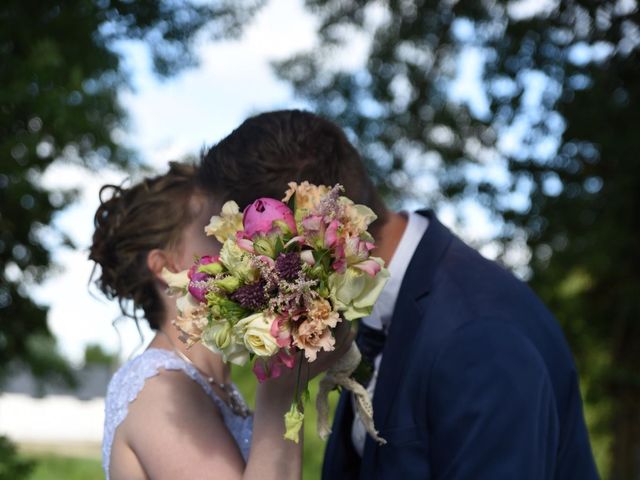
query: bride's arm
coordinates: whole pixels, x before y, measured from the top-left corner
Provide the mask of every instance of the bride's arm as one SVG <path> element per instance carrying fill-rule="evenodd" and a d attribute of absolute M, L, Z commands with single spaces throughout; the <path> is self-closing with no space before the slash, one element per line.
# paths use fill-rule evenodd
<path fill-rule="evenodd" d="M 272 379 L 258 386 L 256 394 L 256 405 L 254 417 L 253 432 L 250 455 L 246 467 L 243 479 L 270 479 L 297 480 L 301 478 L 302 464 L 302 431 L 299 444 L 284 439 L 284 423 L 283 416 L 289 410 L 293 396 L 293 383 L 290 378 Z"/>
<path fill-rule="evenodd" d="M 186 478 L 210 479 L 218 478 L 243 479 L 244 461 L 234 439 L 227 429 L 218 410 L 201 386 L 180 371 L 164 371 L 159 375 L 148 380 L 136 400 L 130 404 L 127 417 L 119 428 L 125 441 L 140 463 L 148 478 L 155 480 Z M 113 476 L 111 480 L 119 480 Z"/>
<path fill-rule="evenodd" d="M 258 385 L 257 390 L 252 443 L 249 458 L 245 464 L 240 451 L 211 400 L 197 383 L 179 371 L 166 371 L 148 380 L 136 400 L 130 403 L 128 416 L 119 428 L 126 442 L 140 462 L 148 477 L 154 480 L 185 478 L 261 479 L 301 479 L 302 461 L 302 437 L 298 444 L 284 439 L 284 415 L 291 405 L 295 384 L 295 368 L 277 379 L 272 379 Z M 311 378 L 326 369 L 349 348 L 352 338 L 348 326 L 344 325 L 336 331 L 338 349 L 333 352 L 321 354 L 309 367 Z"/>

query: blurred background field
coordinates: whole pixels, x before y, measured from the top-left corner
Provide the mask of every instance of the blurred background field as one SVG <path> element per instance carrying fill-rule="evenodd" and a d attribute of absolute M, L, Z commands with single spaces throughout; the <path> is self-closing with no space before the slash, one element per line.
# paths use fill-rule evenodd
<path fill-rule="evenodd" d="M 574 354 L 580 377 L 591 439 L 601 476 L 608 480 L 640 479 L 640 210 L 640 134 L 640 13 L 637 0 L 487 0 L 479 2 L 423 1 L 233 0 L 72 0 L 66 1 L 4 0 L 0 6 L 0 437 L 0 478 L 29 478 L 5 436 L 12 437 L 30 458 L 38 458 L 36 474 L 72 478 L 72 471 L 52 474 L 59 468 L 96 468 L 95 454 L 79 453 L 71 443 L 99 443 L 101 418 L 87 403 L 100 400 L 106 381 L 103 374 L 94 391 L 83 392 L 87 364 L 101 364 L 107 374 L 145 345 L 151 332 L 142 324 L 142 341 L 134 324 L 118 317 L 117 305 L 102 300 L 87 287 L 92 267 L 86 258 L 100 186 L 165 170 L 168 160 L 196 158 L 202 147 L 213 144 L 254 112 L 282 108 L 307 108 L 333 119 L 344 128 L 361 153 L 382 193 L 394 208 L 433 207 L 442 221 L 488 258 L 495 259 L 531 285 L 558 318 Z M 305 476 L 314 479 L 323 446 L 315 440 L 308 420 Z M 70 404 L 87 413 L 86 430 L 75 429 Z M 48 414 L 39 411 L 47 398 L 65 406 Z M 61 453 L 84 460 L 58 460 Z M 14 382 L 26 374 L 28 386 Z M 25 410 L 39 423 L 17 414 Z M 245 372 L 240 383 L 250 383 Z"/>
<path fill-rule="evenodd" d="M 98 457 L 93 456 L 89 457 L 85 455 L 79 456 L 70 456 L 70 451 L 62 455 L 57 455 L 52 453 L 36 454 L 27 454 L 25 457 L 35 462 L 35 468 L 28 478 L 31 480 L 57 480 L 61 479 L 78 480 L 84 480 L 104 478 L 101 463 Z"/>

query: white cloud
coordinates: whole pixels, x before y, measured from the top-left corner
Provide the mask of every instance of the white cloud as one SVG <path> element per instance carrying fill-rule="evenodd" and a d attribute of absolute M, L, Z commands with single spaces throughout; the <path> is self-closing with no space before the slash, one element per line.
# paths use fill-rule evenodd
<path fill-rule="evenodd" d="M 293 101 L 290 86 L 275 79 L 269 61 L 285 58 L 295 52 L 313 47 L 315 37 L 313 18 L 304 11 L 300 1 L 288 0 L 269 3 L 248 28 L 241 39 L 214 43 L 202 43 L 197 50 L 202 64 L 196 69 L 189 70 L 168 81 L 161 81 L 152 75 L 144 48 L 137 44 L 122 45 L 122 49 L 132 70 L 134 91 L 122 93 L 122 102 L 129 111 L 133 120 L 128 141 L 140 150 L 147 161 L 157 166 L 186 153 L 198 153 L 201 147 L 219 140 L 240 124 L 243 119 L 255 112 L 278 108 L 301 107 L 302 103 Z"/>

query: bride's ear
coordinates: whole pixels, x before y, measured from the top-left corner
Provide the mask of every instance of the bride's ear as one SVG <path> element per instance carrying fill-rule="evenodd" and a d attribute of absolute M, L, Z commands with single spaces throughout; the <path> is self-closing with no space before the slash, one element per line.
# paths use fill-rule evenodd
<path fill-rule="evenodd" d="M 163 283 L 165 283 L 161 275 L 164 268 L 176 273 L 178 270 L 173 258 L 169 255 L 167 251 L 160 249 L 152 249 L 147 256 L 147 266 L 155 278 Z"/>

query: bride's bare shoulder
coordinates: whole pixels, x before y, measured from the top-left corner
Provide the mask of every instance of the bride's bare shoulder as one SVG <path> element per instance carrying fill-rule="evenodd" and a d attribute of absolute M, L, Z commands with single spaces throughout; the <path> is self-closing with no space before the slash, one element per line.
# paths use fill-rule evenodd
<path fill-rule="evenodd" d="M 134 401 L 130 404 L 127 419 L 136 424 L 141 421 L 146 422 L 152 420 L 184 418 L 196 415 L 221 419 L 220 412 L 212 400 L 203 389 L 203 388 L 181 370 L 168 370 L 160 369 L 158 374 L 148 378 Z"/>
<path fill-rule="evenodd" d="M 228 431 L 218 409 L 200 385 L 181 371 L 171 370 L 161 370 L 159 374 L 148 379 L 136 399 L 130 404 L 129 413 L 122 425 L 122 437 L 136 455 L 144 469 L 153 478 L 176 478 L 166 474 L 170 472 L 178 473 L 203 468 L 221 468 L 242 472 L 243 460 L 237 449 L 233 438 Z M 219 452 L 220 464 L 212 465 L 212 451 Z"/>

